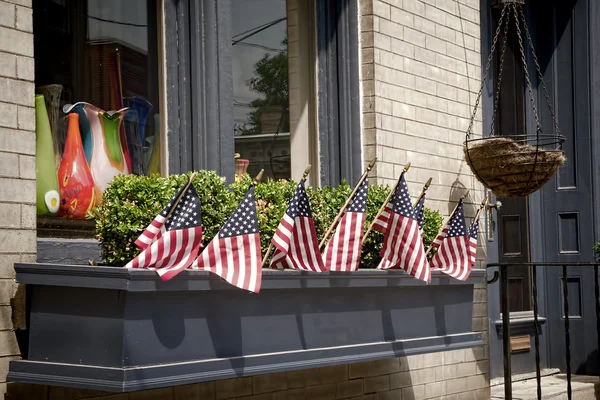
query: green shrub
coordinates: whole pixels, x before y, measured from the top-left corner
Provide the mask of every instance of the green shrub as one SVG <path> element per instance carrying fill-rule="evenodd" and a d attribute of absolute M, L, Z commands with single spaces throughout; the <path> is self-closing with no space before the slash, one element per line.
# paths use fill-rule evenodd
<path fill-rule="evenodd" d="M 593 248 L 595 255 L 595 257 L 596 261 L 600 261 L 600 241 L 596 243 Z"/>
<path fill-rule="evenodd" d="M 111 266 L 123 266 L 140 252 L 134 242 L 141 233 L 164 207 L 175 194 L 189 179 L 191 173 L 183 175 L 172 175 L 166 178 L 155 175 L 151 176 L 121 175 L 115 177 L 103 194 L 103 201 L 91 216 L 95 221 L 97 239 L 101 242 L 102 258 Z M 232 194 L 224 184 L 225 180 L 212 171 L 199 171 L 193 182 L 195 188 L 203 205 L 202 212 L 204 237 L 203 244 L 207 244 L 210 238 L 214 237 L 227 218 L 233 211 L 235 207 Z"/>
<path fill-rule="evenodd" d="M 187 182 L 191 173 L 184 175 L 173 175 L 167 178 L 129 175 L 116 177 L 103 195 L 103 202 L 90 216 L 95 219 L 97 237 L 101 242 L 102 256 L 108 265 L 121 266 L 136 256 L 140 252 L 134 242 L 140 234 L 169 201 L 179 188 Z M 212 171 L 199 171 L 193 182 L 201 201 L 203 222 L 204 246 L 214 237 L 241 200 L 252 181 L 248 175 L 227 186 L 225 180 Z M 267 180 L 257 185 L 255 191 L 263 256 L 266 252 L 271 239 L 294 193 L 297 183 L 292 180 Z M 344 181 L 337 187 L 325 187 L 314 190 L 307 188 L 317 235 L 320 241 L 353 189 Z M 380 260 L 379 253 L 383 240 L 383 235 L 373 229 L 363 244 L 363 251 L 361 259 L 361 268 L 375 268 Z M 365 231 L 390 192 L 390 187 L 371 185 L 369 190 Z M 442 224 L 442 218 L 439 212 L 425 208 L 424 242 L 427 247 L 435 237 Z"/>

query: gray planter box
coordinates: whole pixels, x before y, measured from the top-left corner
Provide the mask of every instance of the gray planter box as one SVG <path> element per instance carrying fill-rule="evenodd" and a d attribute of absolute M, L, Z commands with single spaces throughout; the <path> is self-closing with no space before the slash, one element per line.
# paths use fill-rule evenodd
<path fill-rule="evenodd" d="M 472 332 L 473 284 L 483 282 L 484 271 L 475 270 L 467 282 L 462 282 L 434 272 L 431 285 L 427 285 L 397 271 L 363 270 L 351 273 L 307 273 L 295 271 L 264 271 L 261 294 L 251 294 L 234 288 L 207 272 L 185 271 L 170 282 L 162 282 L 153 271 L 131 271 L 119 268 L 37 264 L 15 264 L 17 281 L 28 285 L 29 346 L 26 360 L 11 361 L 7 380 L 121 392 L 155 388 L 229 378 L 357 362 L 454 349 L 483 346 L 481 334 Z"/>

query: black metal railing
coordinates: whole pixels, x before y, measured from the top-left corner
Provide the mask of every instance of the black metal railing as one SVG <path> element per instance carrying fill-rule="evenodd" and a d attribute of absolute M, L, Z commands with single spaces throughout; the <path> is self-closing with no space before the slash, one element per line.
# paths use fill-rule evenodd
<path fill-rule="evenodd" d="M 494 270 L 494 275 L 488 284 L 494 283 L 500 279 L 502 326 L 503 360 L 504 368 L 504 378 L 505 400 L 512 400 L 511 346 L 510 341 L 510 318 L 508 284 L 508 268 L 521 267 L 527 267 L 531 268 L 534 321 L 535 328 L 534 333 L 537 391 L 537 399 L 542 400 L 541 375 L 539 341 L 538 306 L 537 279 L 537 267 L 562 267 L 563 306 L 565 335 L 565 349 L 567 384 L 567 392 L 568 400 L 572 399 L 571 343 L 569 321 L 568 283 L 567 281 L 568 267 L 594 267 L 595 302 L 598 356 L 598 364 L 600 368 L 600 287 L 598 279 L 598 262 L 573 262 L 567 263 L 539 262 L 537 263 L 489 263 L 486 268 L 499 268 L 500 272 Z"/>

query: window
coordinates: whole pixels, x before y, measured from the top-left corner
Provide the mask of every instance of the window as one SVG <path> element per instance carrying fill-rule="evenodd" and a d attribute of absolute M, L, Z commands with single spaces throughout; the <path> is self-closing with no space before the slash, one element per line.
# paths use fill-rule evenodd
<path fill-rule="evenodd" d="M 161 173 L 161 116 L 159 88 L 159 58 L 157 10 L 156 0 L 33 0 L 37 137 L 38 190 L 37 197 L 39 234 L 43 236 L 56 227 L 69 221 L 72 234 L 76 231 L 83 235 L 88 231 L 86 221 L 81 221 L 87 211 L 100 202 L 102 193 L 112 178 L 118 174 L 142 174 Z"/>
<path fill-rule="evenodd" d="M 308 154 L 313 146 L 308 136 L 314 136 L 314 129 L 305 109 L 314 104 L 314 48 L 311 44 L 314 15 L 309 11 L 315 7 L 312 1 L 284 0 L 233 0 L 231 4 L 232 24 L 232 64 L 233 110 L 236 159 L 236 173 L 247 172 L 254 176 L 263 168 L 267 177 L 278 179 L 298 175 L 310 161 Z M 292 167 L 292 153 L 295 163 L 299 167 Z M 292 135 L 296 144 L 292 147 Z M 312 117 L 316 116 L 313 109 Z"/>

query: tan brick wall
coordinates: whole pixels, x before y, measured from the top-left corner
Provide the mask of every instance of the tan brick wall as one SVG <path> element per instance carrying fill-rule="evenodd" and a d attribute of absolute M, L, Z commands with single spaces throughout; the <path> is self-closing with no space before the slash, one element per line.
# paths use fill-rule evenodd
<path fill-rule="evenodd" d="M 468 189 L 465 210 L 466 217 L 473 217 L 484 195 L 482 186 L 476 181 L 464 160 L 462 146 L 481 78 L 479 0 L 360 0 L 363 108 L 363 137 L 365 162 L 377 155 L 378 162 L 372 173 L 371 182 L 393 185 L 407 162 L 412 164 L 406 178 L 413 196 L 417 196 L 428 177 L 433 178 L 427 197 L 426 207 L 441 211 L 445 217 L 452 211 L 461 195 Z M 487 347 L 482 351 L 465 350 L 448 353 L 457 364 L 436 366 L 436 377 L 425 386 L 425 397 L 464 392 L 459 398 L 469 398 L 465 393 L 474 388 L 473 398 L 489 398 L 489 369 Z M 475 289 L 473 329 L 482 333 L 487 346 L 487 293 L 484 284 Z M 478 267 L 484 267 L 486 258 L 484 235 L 485 225 L 482 218 L 478 254 Z M 481 134 L 482 124 L 479 110 L 473 129 L 477 137 Z M 479 356 L 477 374 L 473 373 L 472 357 L 476 352 Z M 450 376 L 456 379 L 442 381 Z"/>
<path fill-rule="evenodd" d="M 171 400 L 222 400 L 233 399 L 256 400 L 298 400 L 302 399 L 319 400 L 351 399 L 362 400 L 410 400 L 429 399 L 462 400 L 489 399 L 488 382 L 485 375 L 488 367 L 483 349 L 465 351 L 452 351 L 369 362 L 256 376 L 124 394 L 114 394 L 66 388 L 29 385 L 10 385 L 8 399 L 77 400 L 81 399 L 124 400 L 152 399 Z"/>
<path fill-rule="evenodd" d="M 22 309 L 23 292 L 19 289 L 16 301 L 15 296 L 17 288 L 14 282 L 14 262 L 34 262 L 36 257 L 35 158 L 34 72 L 31 0 L 0 0 L 0 394 L 6 390 L 5 378 L 10 360 L 18 358 L 20 354 L 14 331 L 15 326 L 19 321 L 13 323 L 11 303 Z"/>

